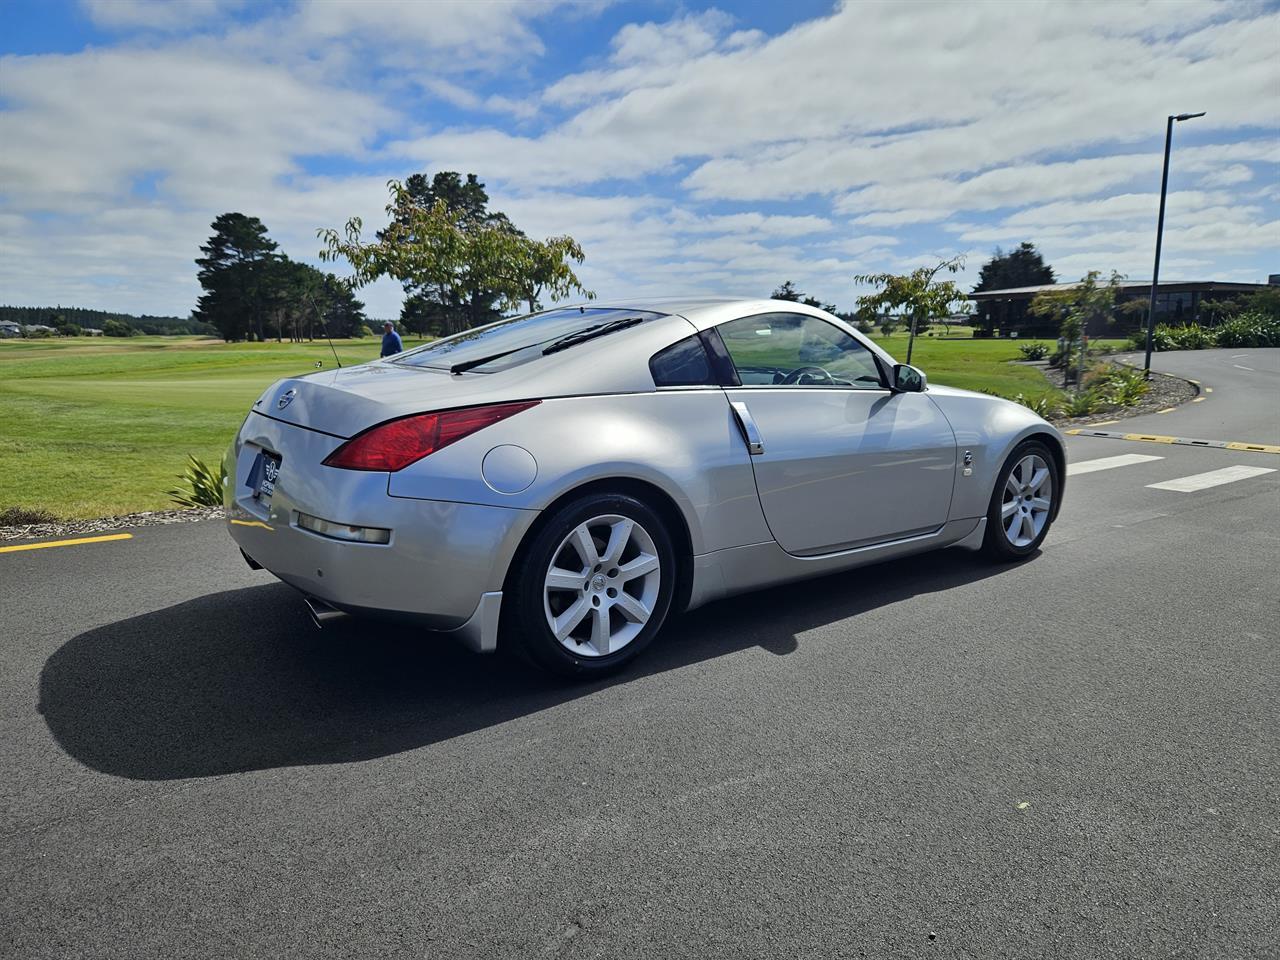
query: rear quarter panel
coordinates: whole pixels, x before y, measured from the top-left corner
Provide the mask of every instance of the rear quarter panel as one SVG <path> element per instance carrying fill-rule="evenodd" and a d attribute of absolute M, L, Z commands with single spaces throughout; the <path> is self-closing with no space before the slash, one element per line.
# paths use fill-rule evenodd
<path fill-rule="evenodd" d="M 717 388 L 692 388 L 643 393 L 550 399 L 450 446 L 390 476 L 389 492 L 395 497 L 456 501 L 541 510 L 569 491 L 593 481 L 622 477 L 647 482 L 664 491 L 683 513 L 695 554 L 771 539 L 760 508 L 749 457 L 723 392 Z M 528 451 L 536 462 L 536 474 L 529 486 L 516 493 L 500 493 L 485 482 L 481 468 L 487 453 L 499 445 L 515 445 Z"/>

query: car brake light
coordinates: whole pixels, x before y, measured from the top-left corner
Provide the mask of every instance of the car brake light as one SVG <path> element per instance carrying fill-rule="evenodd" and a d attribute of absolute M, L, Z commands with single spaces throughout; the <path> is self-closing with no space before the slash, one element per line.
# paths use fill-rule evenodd
<path fill-rule="evenodd" d="M 368 429 L 348 440 L 325 458 L 322 465 L 353 470 L 395 472 L 460 439 L 540 403 L 535 400 L 414 415 L 386 422 Z"/>

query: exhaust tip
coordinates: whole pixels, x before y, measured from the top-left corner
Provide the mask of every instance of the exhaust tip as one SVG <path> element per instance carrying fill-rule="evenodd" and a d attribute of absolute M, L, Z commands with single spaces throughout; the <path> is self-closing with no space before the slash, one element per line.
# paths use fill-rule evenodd
<path fill-rule="evenodd" d="M 348 618 L 348 614 L 331 606 L 324 602 L 312 597 L 303 597 L 304 601 L 309 611 L 312 622 L 318 630 L 337 621 Z"/>

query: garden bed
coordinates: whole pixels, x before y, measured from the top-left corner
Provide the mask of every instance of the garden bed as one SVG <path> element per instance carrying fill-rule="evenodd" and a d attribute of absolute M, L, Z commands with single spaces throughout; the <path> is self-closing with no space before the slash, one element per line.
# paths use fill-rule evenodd
<path fill-rule="evenodd" d="M 1198 387 L 1183 379 L 1153 372 L 1148 391 L 1139 399 L 1130 405 L 1105 403 L 1094 412 L 1073 417 L 1063 413 L 1047 418 L 1056 424 L 1076 426 L 1128 418 L 1153 413 L 1186 403 L 1198 395 Z M 1065 373 L 1063 369 L 1050 367 L 1046 360 L 1027 364 L 1036 368 L 1054 388 L 1069 396 L 1075 392 L 1075 384 L 1065 385 Z M 1111 363 L 1118 368 L 1123 365 Z"/>

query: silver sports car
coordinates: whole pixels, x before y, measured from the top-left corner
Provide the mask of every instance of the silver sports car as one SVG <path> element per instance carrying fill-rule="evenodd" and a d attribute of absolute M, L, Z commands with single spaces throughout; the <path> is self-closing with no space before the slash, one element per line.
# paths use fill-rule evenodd
<path fill-rule="evenodd" d="M 1025 407 L 990 396 L 934 385 L 836 317 L 796 303 L 764 300 L 684 299 L 563 308 L 502 320 L 384 360 L 280 381 L 257 399 L 227 455 L 225 500 L 231 532 L 251 566 L 264 568 L 303 593 L 318 623 L 348 615 L 394 615 L 455 636 L 480 652 L 515 643 L 533 662 L 555 671 L 586 676 L 618 667 L 643 651 L 671 614 L 739 592 L 961 543 L 1006 561 L 1035 553 L 1060 509 L 1066 455 L 1060 433 Z"/>

